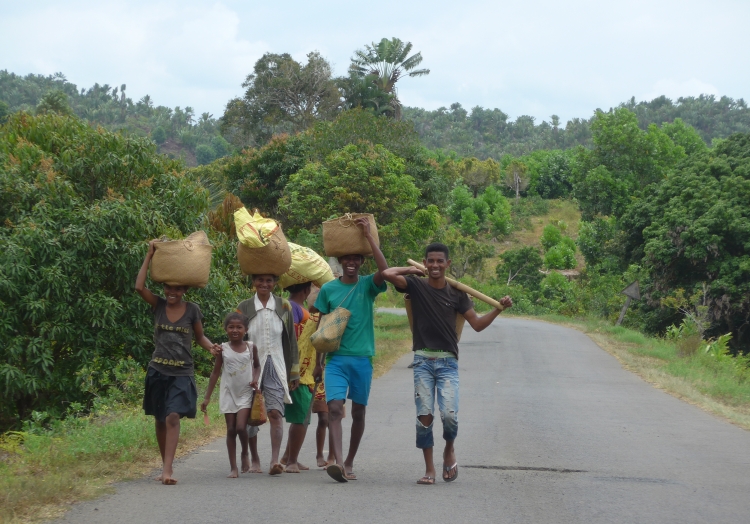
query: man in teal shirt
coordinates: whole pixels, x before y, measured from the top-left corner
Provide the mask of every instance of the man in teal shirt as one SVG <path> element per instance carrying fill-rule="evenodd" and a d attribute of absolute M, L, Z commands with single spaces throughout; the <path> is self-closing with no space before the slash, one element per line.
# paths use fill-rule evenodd
<path fill-rule="evenodd" d="M 327 467 L 328 475 L 340 482 L 357 479 L 353 472 L 353 462 L 365 428 L 365 415 L 372 379 L 372 358 L 375 354 L 373 307 L 375 298 L 387 289 L 382 274 L 388 265 L 379 247 L 372 237 L 367 218 L 361 218 L 356 221 L 370 245 L 378 270 L 372 275 L 360 276 L 359 271 L 365 256 L 358 254 L 346 255 L 338 258 L 343 270 L 343 276 L 323 285 L 314 305 L 322 314 L 328 314 L 340 306 L 351 312 L 339 349 L 328 357 L 325 367 L 326 400 L 329 408 L 329 443 L 336 462 Z M 351 416 L 352 422 L 350 445 L 347 457 L 343 461 L 341 419 L 346 398 L 352 400 Z M 322 375 L 322 367 L 318 363 L 313 374 L 316 379 Z"/>

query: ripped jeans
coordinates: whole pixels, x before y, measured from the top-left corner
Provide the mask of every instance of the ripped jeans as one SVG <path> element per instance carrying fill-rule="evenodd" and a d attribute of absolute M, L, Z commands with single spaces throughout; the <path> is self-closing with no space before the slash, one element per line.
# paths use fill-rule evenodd
<path fill-rule="evenodd" d="M 415 403 L 418 417 L 433 414 L 435 397 L 437 392 L 437 401 L 443 426 L 443 438 L 447 441 L 452 441 L 457 437 L 458 429 L 459 381 L 457 360 L 453 358 L 441 358 L 433 359 L 415 355 L 413 368 L 414 380 Z M 422 449 L 430 448 L 434 446 L 432 425 L 435 417 L 429 426 L 424 426 L 417 417 L 416 423 L 416 447 Z"/>

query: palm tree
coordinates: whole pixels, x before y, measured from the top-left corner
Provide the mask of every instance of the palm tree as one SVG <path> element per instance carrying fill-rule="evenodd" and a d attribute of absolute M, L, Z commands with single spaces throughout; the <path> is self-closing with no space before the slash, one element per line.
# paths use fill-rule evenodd
<path fill-rule="evenodd" d="M 372 76 L 376 84 L 382 91 L 394 95 L 392 102 L 396 114 L 396 118 L 400 118 L 400 102 L 397 97 L 395 86 L 398 80 L 404 76 L 413 77 L 429 75 L 430 69 L 415 69 L 423 60 L 421 53 L 416 53 L 408 57 L 413 47 L 411 42 L 404 42 L 395 37 L 390 39 L 384 38 L 377 44 L 365 45 L 365 50 L 356 50 L 350 66 L 350 72 L 362 78 Z"/>

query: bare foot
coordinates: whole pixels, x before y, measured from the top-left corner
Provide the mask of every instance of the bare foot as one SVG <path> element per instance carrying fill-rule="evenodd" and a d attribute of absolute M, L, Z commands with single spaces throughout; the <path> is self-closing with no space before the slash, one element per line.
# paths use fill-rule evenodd
<path fill-rule="evenodd" d="M 259 458 L 253 458 L 251 464 L 252 464 L 250 469 L 249 472 L 250 473 L 262 474 L 262 471 Z"/>
<path fill-rule="evenodd" d="M 286 464 L 285 472 L 288 473 L 299 473 L 302 466 L 298 463 L 292 463 L 290 464 Z"/>
<path fill-rule="evenodd" d="M 227 477 L 228 478 L 238 478 L 239 474 L 237 469 L 235 468 L 236 469 L 232 469 L 230 473 Z"/>
<path fill-rule="evenodd" d="M 321 456 L 317 456 L 319 457 L 316 457 L 317 465 L 318 467 L 323 468 L 328 466 L 328 462 Z"/>
<path fill-rule="evenodd" d="M 272 464 L 269 471 L 269 475 L 279 475 L 284 472 L 284 466 L 279 463 L 275 463 L 277 464 Z"/>
<path fill-rule="evenodd" d="M 241 471 L 243 474 L 249 472 L 251 467 L 250 463 L 249 456 L 246 452 L 245 454 L 241 454 L 241 467 L 242 467 Z"/>
<path fill-rule="evenodd" d="M 169 476 L 164 476 L 162 483 L 164 485 L 176 485 L 178 481 L 175 479 Z"/>
<path fill-rule="evenodd" d="M 307 471 L 310 469 L 309 467 L 304 465 L 301 463 L 297 462 L 297 464 L 300 470 L 303 471 Z"/>

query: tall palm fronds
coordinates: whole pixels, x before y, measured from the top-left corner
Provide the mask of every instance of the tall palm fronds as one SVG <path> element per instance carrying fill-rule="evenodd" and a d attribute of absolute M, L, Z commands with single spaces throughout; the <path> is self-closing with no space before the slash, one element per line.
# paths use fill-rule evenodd
<path fill-rule="evenodd" d="M 413 47 L 411 42 L 404 42 L 394 37 L 390 39 L 384 38 L 377 44 L 365 45 L 365 50 L 356 50 L 349 69 L 351 73 L 363 78 L 372 76 L 377 86 L 383 91 L 394 95 L 392 104 L 398 116 L 400 114 L 400 103 L 396 95 L 395 85 L 400 78 L 404 76 L 415 77 L 429 74 L 430 69 L 415 69 L 423 60 L 420 51 L 408 57 Z"/>

